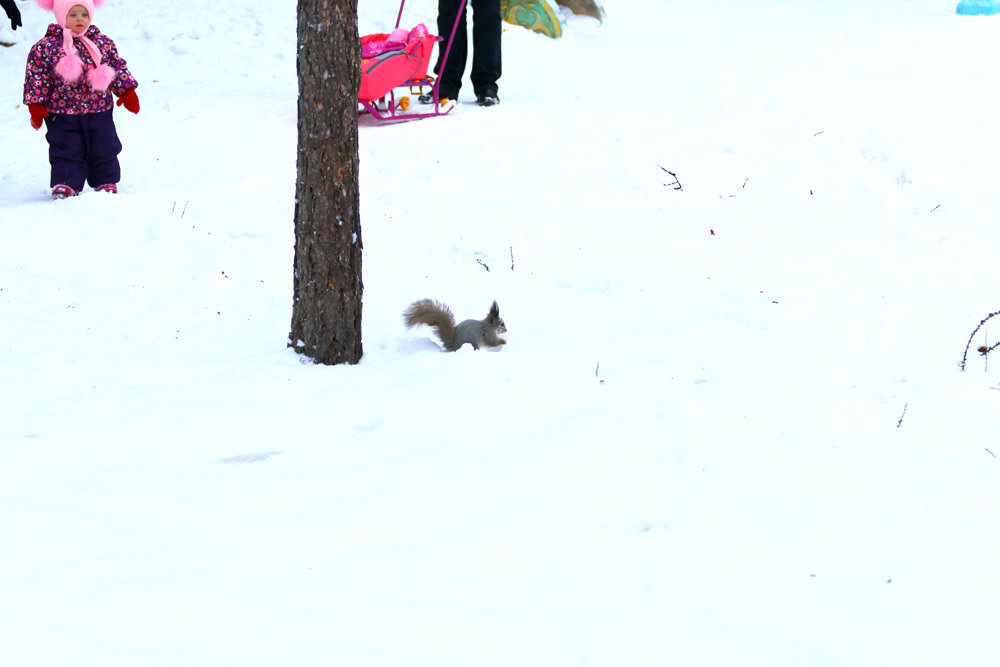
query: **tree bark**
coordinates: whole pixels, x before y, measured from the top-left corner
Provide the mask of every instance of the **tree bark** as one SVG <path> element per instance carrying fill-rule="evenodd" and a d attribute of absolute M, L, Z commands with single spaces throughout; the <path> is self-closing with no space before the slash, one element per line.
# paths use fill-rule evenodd
<path fill-rule="evenodd" d="M 295 220 L 294 299 L 289 347 L 321 364 L 357 363 L 362 356 L 361 325 L 363 284 L 361 271 L 362 249 L 359 206 L 357 100 L 360 83 L 360 46 L 357 23 L 357 0 L 298 0 L 298 140 Z"/>

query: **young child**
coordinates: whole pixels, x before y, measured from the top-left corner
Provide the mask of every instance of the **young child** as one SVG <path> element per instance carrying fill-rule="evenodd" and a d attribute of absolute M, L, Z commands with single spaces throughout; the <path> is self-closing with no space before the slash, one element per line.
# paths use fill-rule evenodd
<path fill-rule="evenodd" d="M 36 0 L 41 7 L 54 11 L 56 23 L 49 26 L 45 36 L 32 47 L 28 57 L 24 90 L 24 102 L 29 109 L 31 126 L 37 130 L 45 123 L 51 169 L 52 198 L 76 196 L 86 183 L 98 191 L 115 193 L 120 179 L 120 165 L 117 157 L 122 148 L 112 117 L 114 102 L 111 93 L 119 97 L 117 104 L 134 113 L 139 113 L 139 102 L 135 90 L 138 84 L 129 72 L 113 41 L 91 24 L 95 7 L 102 5 L 104 0 Z"/>

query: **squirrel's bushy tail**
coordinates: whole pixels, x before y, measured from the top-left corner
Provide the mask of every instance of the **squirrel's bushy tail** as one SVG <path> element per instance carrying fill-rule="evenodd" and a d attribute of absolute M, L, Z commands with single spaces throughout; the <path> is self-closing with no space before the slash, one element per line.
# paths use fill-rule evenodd
<path fill-rule="evenodd" d="M 456 334 L 455 316 L 447 305 L 430 299 L 423 299 L 413 303 L 403 312 L 403 319 L 407 329 L 423 324 L 431 326 L 436 332 L 447 350 L 454 350 Z"/>

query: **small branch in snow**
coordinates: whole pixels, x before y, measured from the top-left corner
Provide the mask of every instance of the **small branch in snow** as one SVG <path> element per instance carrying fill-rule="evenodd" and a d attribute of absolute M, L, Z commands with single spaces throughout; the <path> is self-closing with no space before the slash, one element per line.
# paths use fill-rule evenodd
<path fill-rule="evenodd" d="M 970 335 L 964 351 L 960 365 L 962 371 L 966 369 L 968 352 L 974 338 L 980 329 L 985 325 L 987 321 L 996 316 L 1000 315 L 1000 311 L 996 311 L 983 318 Z M 1000 345 L 1000 341 L 991 346 L 981 345 L 977 350 L 981 355 L 986 356 Z"/>
<path fill-rule="evenodd" d="M 814 137 L 818 136 L 825 133 L 825 131 L 823 130 L 817 131 L 819 132 L 814 133 Z"/>
<path fill-rule="evenodd" d="M 900 428 L 902 424 L 904 418 L 908 407 L 908 402 L 906 402 L 903 409 L 902 413 L 899 419 L 897 424 L 897 428 Z"/>
<path fill-rule="evenodd" d="M 476 260 L 478 264 L 482 266 L 488 273 L 490 270 L 489 266 L 485 263 L 483 262 L 481 258 L 477 258 Z"/>
<path fill-rule="evenodd" d="M 513 251 L 512 246 L 510 246 L 510 251 L 511 263 L 510 268 L 512 272 L 514 271 L 515 267 Z"/>
<path fill-rule="evenodd" d="M 933 209 L 932 208 L 930 212 L 934 212 L 940 208 L 941 206 L 941 204 L 937 204 Z"/>
<path fill-rule="evenodd" d="M 682 191 L 683 188 L 679 180 L 678 176 L 674 173 L 659 165 L 657 166 L 662 170 L 674 178 L 674 182 L 670 183 L 665 183 L 664 186 L 669 187 L 676 191 Z"/>
<path fill-rule="evenodd" d="M 739 195 L 735 194 L 732 194 L 724 196 L 720 192 L 719 197 L 720 199 L 729 198 L 735 198 Z M 747 185 L 749 181 L 749 177 L 747 177 L 741 187 L 742 190 L 745 190 Z"/>
<path fill-rule="evenodd" d="M 997 458 L 995 454 L 989 449 L 988 448 L 984 448 L 986 452 L 990 454 L 993 458 Z"/>

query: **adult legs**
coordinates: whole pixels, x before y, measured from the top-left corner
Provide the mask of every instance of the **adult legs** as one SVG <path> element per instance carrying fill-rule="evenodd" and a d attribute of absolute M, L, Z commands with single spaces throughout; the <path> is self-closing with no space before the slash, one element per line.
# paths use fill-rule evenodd
<path fill-rule="evenodd" d="M 470 0 L 473 14 L 473 57 L 471 78 L 476 96 L 487 95 L 496 96 L 498 88 L 497 82 L 501 75 L 501 51 L 502 19 L 500 0 Z M 456 100 L 461 86 L 468 55 L 467 12 L 463 9 L 443 71 L 441 67 L 441 58 L 462 4 L 461 0 L 438 0 L 438 34 L 446 40 L 439 44 L 439 57 L 435 70 L 440 78 L 440 96 Z"/>

